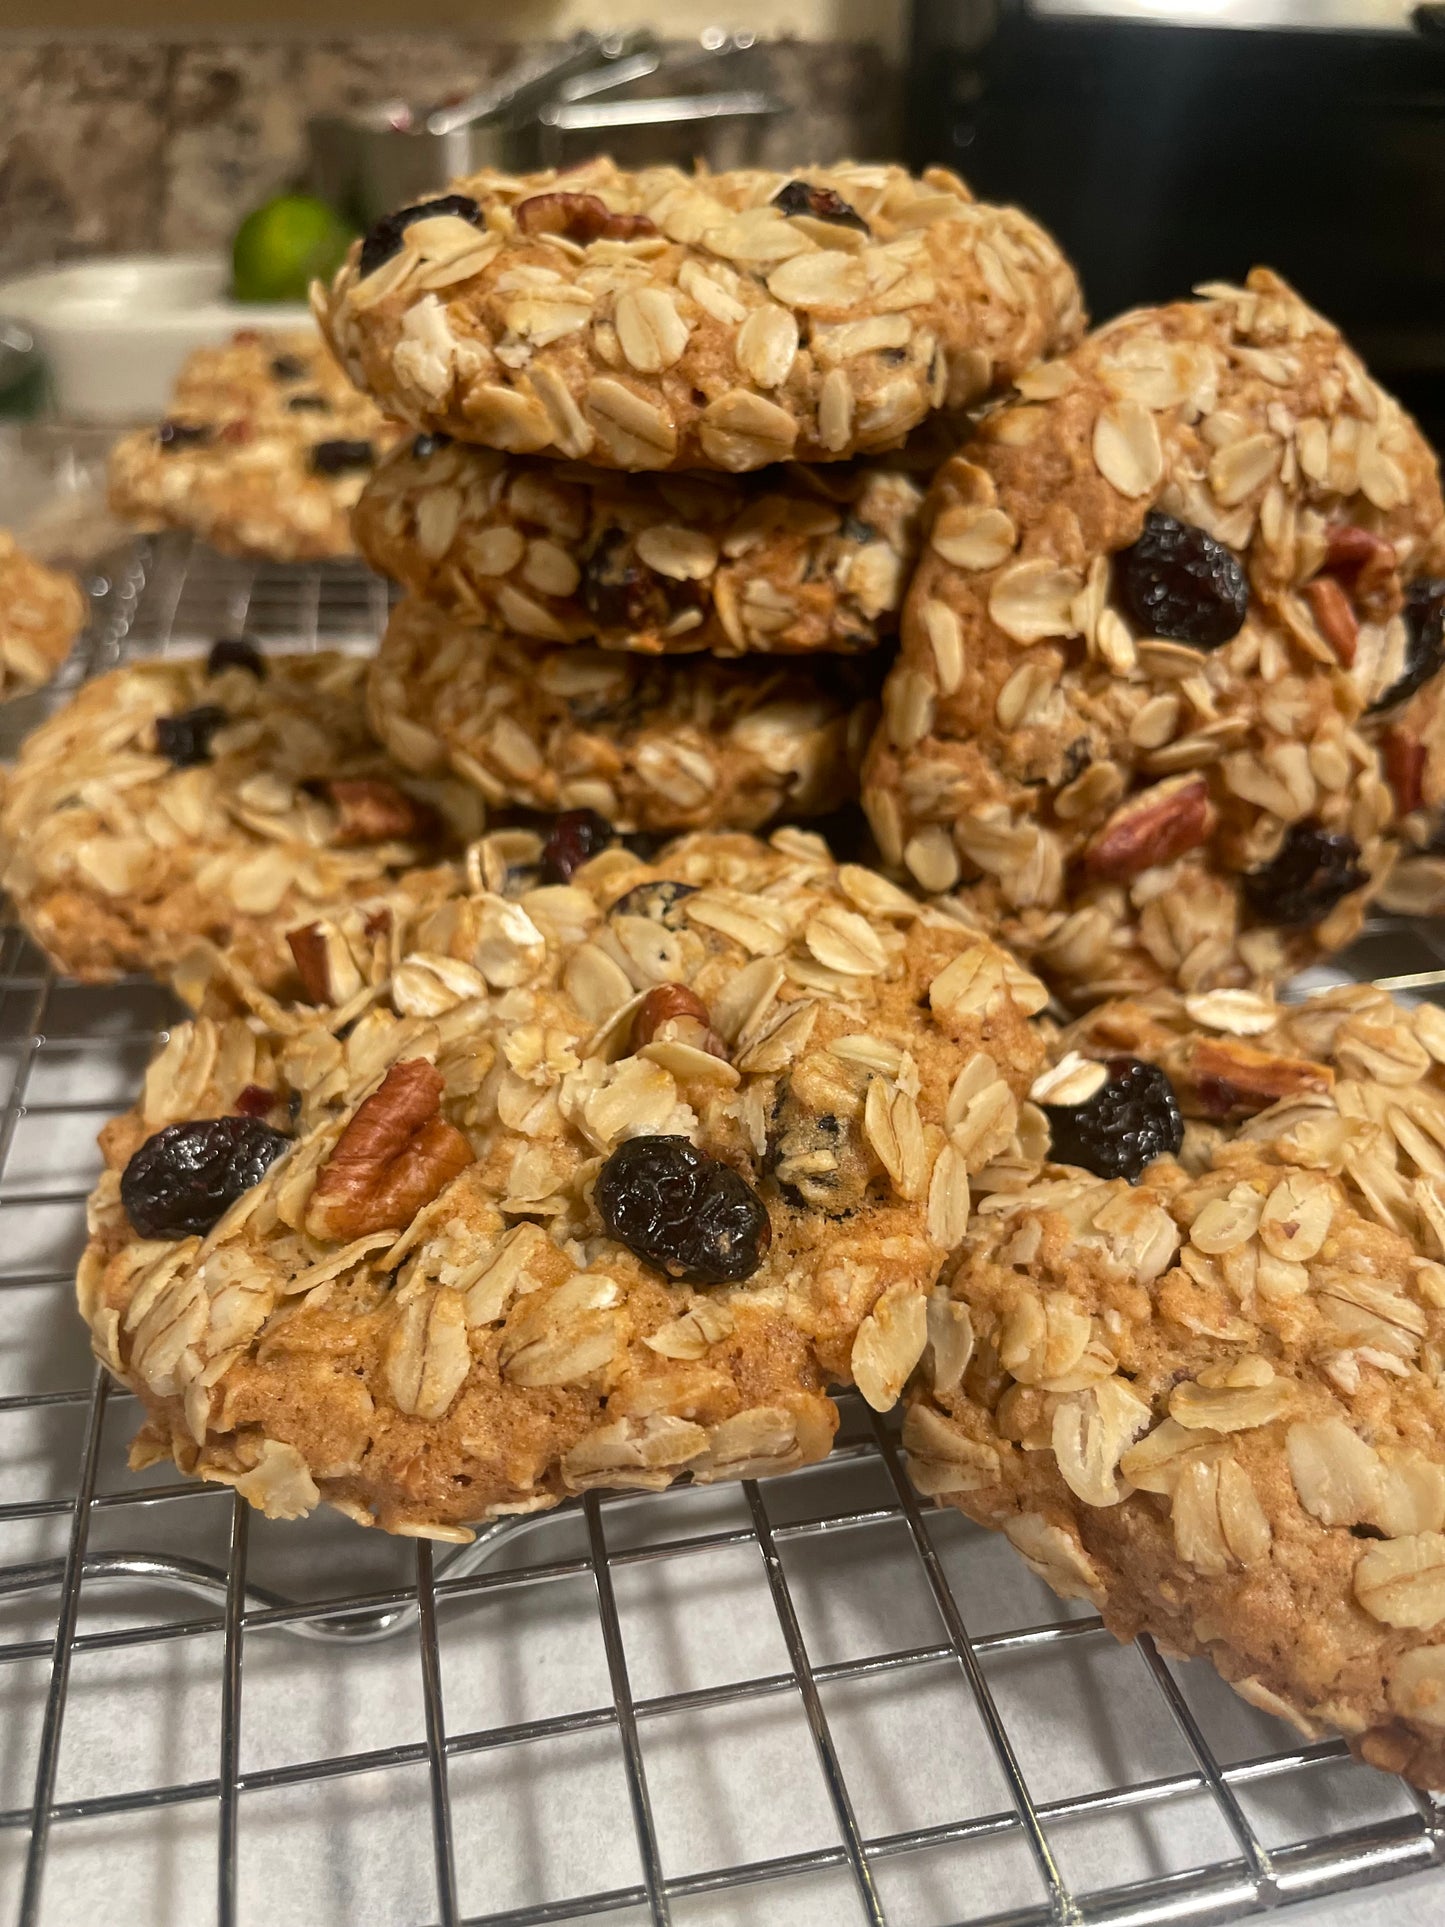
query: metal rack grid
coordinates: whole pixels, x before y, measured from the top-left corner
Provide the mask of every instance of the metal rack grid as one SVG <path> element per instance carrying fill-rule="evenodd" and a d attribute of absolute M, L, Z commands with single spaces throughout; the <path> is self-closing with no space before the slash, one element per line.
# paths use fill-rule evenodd
<path fill-rule="evenodd" d="M 893 1428 L 847 1397 L 838 1451 L 826 1464 L 761 1485 L 590 1497 L 543 1516 L 495 1523 L 463 1550 L 385 1539 L 328 1517 L 284 1527 L 255 1516 L 227 1490 L 124 1469 L 136 1402 L 92 1367 L 69 1299 L 98 1122 L 128 1100 L 170 1006 L 153 984 L 91 989 L 58 981 L 13 922 L 0 929 L 0 1884 L 0 1917 L 49 1924 L 109 1914 L 156 1923 L 482 1922 L 797 1923 L 1121 1923 L 1223 1921 L 1438 1864 L 1445 1846 L 1445 1807 L 1243 1706 L 1204 1667 L 1116 1646 L 1090 1612 L 1057 1601 L 1001 1544 L 950 1511 L 923 1510 L 902 1473 Z M 239 627 L 292 644 L 372 640 L 387 605 L 384 586 L 352 569 L 252 571 L 165 540 L 118 562 L 66 684 L 133 651 L 193 647 Z M 1414 993 L 1445 995 L 1445 936 L 1381 922 L 1346 962 Z M 18 704 L 6 716 L 9 751 L 34 710 Z"/>

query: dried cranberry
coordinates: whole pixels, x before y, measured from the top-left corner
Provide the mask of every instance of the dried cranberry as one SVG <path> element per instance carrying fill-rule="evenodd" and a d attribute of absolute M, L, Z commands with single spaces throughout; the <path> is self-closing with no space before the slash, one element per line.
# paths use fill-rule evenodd
<path fill-rule="evenodd" d="M 470 196 L 453 193 L 400 209 L 380 219 L 366 235 L 360 252 L 359 267 L 362 278 L 369 275 L 400 251 L 404 230 L 415 221 L 443 215 L 455 216 L 479 226 L 482 222 L 482 213 L 478 203 Z"/>
<path fill-rule="evenodd" d="M 607 1232 L 643 1260 L 675 1279 L 696 1284 L 735 1283 L 758 1270 L 772 1238 L 766 1205 L 747 1181 L 729 1166 L 705 1154 L 681 1136 L 639 1136 L 623 1142 L 605 1161 L 595 1184 L 594 1201 Z"/>
<path fill-rule="evenodd" d="M 1135 1184 L 1148 1164 L 1158 1157 L 1177 1154 L 1184 1139 L 1183 1119 L 1172 1084 L 1161 1068 L 1122 1054 L 1106 1060 L 1107 1080 L 1093 1096 L 1078 1105 L 1043 1105 L 1051 1129 L 1051 1157 L 1055 1162 L 1079 1166 L 1102 1178 L 1124 1178 Z"/>
<path fill-rule="evenodd" d="M 374 460 L 373 444 L 368 440 L 333 439 L 313 444 L 310 453 L 310 465 L 314 473 L 332 475 L 356 468 L 370 466 Z"/>
<path fill-rule="evenodd" d="M 208 676 L 214 676 L 229 668 L 238 668 L 249 672 L 259 680 L 264 680 L 267 673 L 266 663 L 258 645 L 248 636 L 221 638 L 213 643 L 207 658 L 206 672 Z"/>
<path fill-rule="evenodd" d="M 301 393 L 288 398 L 286 404 L 289 412 L 329 412 L 330 404 L 325 396 L 315 393 Z"/>
<path fill-rule="evenodd" d="M 304 358 L 289 354 L 280 354 L 272 358 L 270 365 L 270 374 L 278 381 L 288 381 L 304 379 L 309 373 L 308 364 Z"/>
<path fill-rule="evenodd" d="M 615 837 L 614 827 L 596 811 L 589 809 L 567 811 L 557 816 L 542 851 L 541 871 L 544 882 L 555 884 L 568 884 L 578 868 L 611 844 Z"/>
<path fill-rule="evenodd" d="M 177 1238 L 208 1233 L 234 1201 L 260 1180 L 269 1166 L 287 1147 L 289 1139 L 254 1117 L 233 1115 L 174 1124 L 149 1137 L 129 1160 L 120 1182 L 121 1201 L 132 1226 L 142 1238 Z"/>
<path fill-rule="evenodd" d="M 1402 673 L 1373 706 L 1372 713 L 1395 706 L 1414 694 L 1437 673 L 1445 662 L 1445 578 L 1423 578 L 1409 585 L 1405 592 L 1403 615 L 1406 629 L 1405 665 Z"/>
<path fill-rule="evenodd" d="M 1291 825 L 1276 856 L 1268 865 L 1243 877 L 1244 896 L 1254 915 L 1262 923 L 1283 927 L 1302 926 L 1318 922 L 1346 896 L 1369 883 L 1369 873 L 1359 866 L 1360 846 L 1347 833 L 1327 831 L 1316 822 L 1307 821 Z"/>
<path fill-rule="evenodd" d="M 439 448 L 450 443 L 452 438 L 444 433 L 438 432 L 430 432 L 417 435 L 413 440 L 410 451 L 413 458 L 419 460 L 426 460 Z"/>
<path fill-rule="evenodd" d="M 625 893 L 612 907 L 610 915 L 632 915 L 645 917 L 658 922 L 668 929 L 681 929 L 686 919 L 679 906 L 682 901 L 696 892 L 696 886 L 670 880 L 658 880 L 635 886 Z"/>
<path fill-rule="evenodd" d="M 213 704 L 200 706 L 156 721 L 156 748 L 177 768 L 197 766 L 211 760 L 213 734 L 229 720 L 225 708 Z"/>
<path fill-rule="evenodd" d="M 266 1087 L 252 1083 L 245 1086 L 238 1094 L 234 1106 L 236 1113 L 249 1117 L 264 1117 L 279 1101 L 276 1092 Z"/>
<path fill-rule="evenodd" d="M 1139 540 L 1114 558 L 1119 596 L 1132 620 L 1147 634 L 1209 650 L 1220 646 L 1238 633 L 1248 612 L 1249 584 L 1237 556 L 1202 529 L 1156 511 L 1149 511 Z"/>
<path fill-rule="evenodd" d="M 174 452 L 184 447 L 203 445 L 212 439 L 214 431 L 210 425 L 189 423 L 169 419 L 161 422 L 156 430 L 155 439 L 166 452 Z"/>
<path fill-rule="evenodd" d="M 872 232 L 864 218 L 833 189 L 795 179 L 786 183 L 772 198 L 772 204 L 788 216 L 808 215 L 823 221 L 855 228 L 866 234 Z"/>
<path fill-rule="evenodd" d="M 600 626 L 636 630 L 668 622 L 675 612 L 676 590 L 637 559 L 630 539 L 621 529 L 605 529 L 594 541 L 583 562 L 581 588 L 585 608 Z"/>

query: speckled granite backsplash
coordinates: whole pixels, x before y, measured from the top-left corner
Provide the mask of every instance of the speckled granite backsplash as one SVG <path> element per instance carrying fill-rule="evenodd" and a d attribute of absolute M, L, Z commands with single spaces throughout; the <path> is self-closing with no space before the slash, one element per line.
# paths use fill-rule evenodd
<path fill-rule="evenodd" d="M 369 37 L 342 42 L 144 44 L 138 41 L 0 44 L 0 274 L 80 252 L 190 249 L 226 243 L 242 215 L 266 195 L 296 180 L 304 165 L 306 120 L 312 115 L 395 95 L 426 99 L 473 85 L 507 63 L 512 51 L 496 42 L 430 35 Z M 782 166 L 802 155 L 820 160 L 890 152 L 895 138 L 896 76 L 872 45 L 779 42 L 768 49 L 771 85 L 792 107 L 767 127 L 764 156 Z"/>

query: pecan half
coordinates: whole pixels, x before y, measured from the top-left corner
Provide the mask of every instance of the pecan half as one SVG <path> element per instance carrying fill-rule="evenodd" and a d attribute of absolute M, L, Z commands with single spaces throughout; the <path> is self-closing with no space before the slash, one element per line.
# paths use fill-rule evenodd
<path fill-rule="evenodd" d="M 337 847 L 354 847 L 392 840 L 418 841 L 435 832 L 437 820 L 434 812 L 385 779 L 329 779 L 323 791 L 338 813 L 338 821 L 333 840 Z"/>
<path fill-rule="evenodd" d="M 1229 1040 L 1200 1037 L 1193 1043 L 1182 1070 L 1194 1102 L 1186 1107 L 1214 1119 L 1252 1115 L 1285 1098 L 1330 1091 L 1335 1078 L 1328 1067 L 1307 1059 L 1296 1059 Z"/>
<path fill-rule="evenodd" d="M 1394 796 L 1398 813 L 1403 817 L 1420 808 L 1423 801 L 1423 781 L 1427 758 L 1426 746 L 1407 730 L 1394 724 L 1382 732 L 1381 751 L 1384 772 Z"/>
<path fill-rule="evenodd" d="M 379 1088 L 358 1107 L 319 1173 L 306 1214 L 306 1228 L 311 1235 L 344 1242 L 383 1229 L 401 1229 L 474 1159 L 471 1147 L 464 1134 L 440 1115 L 443 1076 L 424 1058 L 394 1063 Z"/>
<path fill-rule="evenodd" d="M 557 235 L 584 246 L 598 239 L 633 239 L 658 233 L 655 225 L 647 215 L 614 212 L 595 194 L 553 191 L 523 200 L 515 209 L 516 223 L 523 233 Z"/>
<path fill-rule="evenodd" d="M 1084 853 L 1085 870 L 1093 877 L 1125 882 L 1149 868 L 1165 863 L 1204 843 L 1214 823 L 1206 777 L 1196 774 L 1163 781 L 1120 805 L 1091 840 Z"/>
<path fill-rule="evenodd" d="M 711 1027 L 709 1013 L 703 1001 L 685 984 L 669 982 L 657 985 L 646 994 L 633 1017 L 632 1048 L 637 1052 L 665 1031 L 666 1037 L 690 1045 L 726 1060 L 728 1051 L 723 1041 Z"/>
<path fill-rule="evenodd" d="M 1310 607 L 1320 632 L 1345 668 L 1353 666 L 1358 648 L 1358 620 L 1349 596 L 1339 580 L 1331 575 L 1320 575 L 1303 586 L 1303 594 Z"/>

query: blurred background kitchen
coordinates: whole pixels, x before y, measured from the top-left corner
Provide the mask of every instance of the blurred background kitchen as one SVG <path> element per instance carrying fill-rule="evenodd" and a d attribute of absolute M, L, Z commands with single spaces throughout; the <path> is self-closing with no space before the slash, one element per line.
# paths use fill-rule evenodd
<path fill-rule="evenodd" d="M 205 307 L 214 329 L 227 296 L 287 301 L 379 207 L 425 192 L 458 163 L 563 164 L 604 148 L 630 160 L 703 158 L 715 166 L 874 155 L 956 165 L 980 193 L 1029 205 L 1079 261 L 1094 315 L 1184 292 L 1202 264 L 1221 279 L 1268 259 L 1344 325 L 1378 372 L 1440 432 L 1445 422 L 1445 7 L 1390 0 L 864 0 L 669 0 L 407 0 L 7 0 L 0 21 L 0 316 L 10 315 L 9 409 L 33 405 L 36 389 L 19 356 L 25 329 L 44 338 L 54 319 L 29 277 L 60 262 L 153 254 L 210 258 L 213 279 L 157 285 L 157 302 Z M 144 414 L 154 402 L 130 388 L 140 372 L 123 354 L 109 374 L 115 391 L 72 395 L 80 413 Z M 118 300 L 116 282 L 61 285 L 62 325 L 86 299 Z"/>

